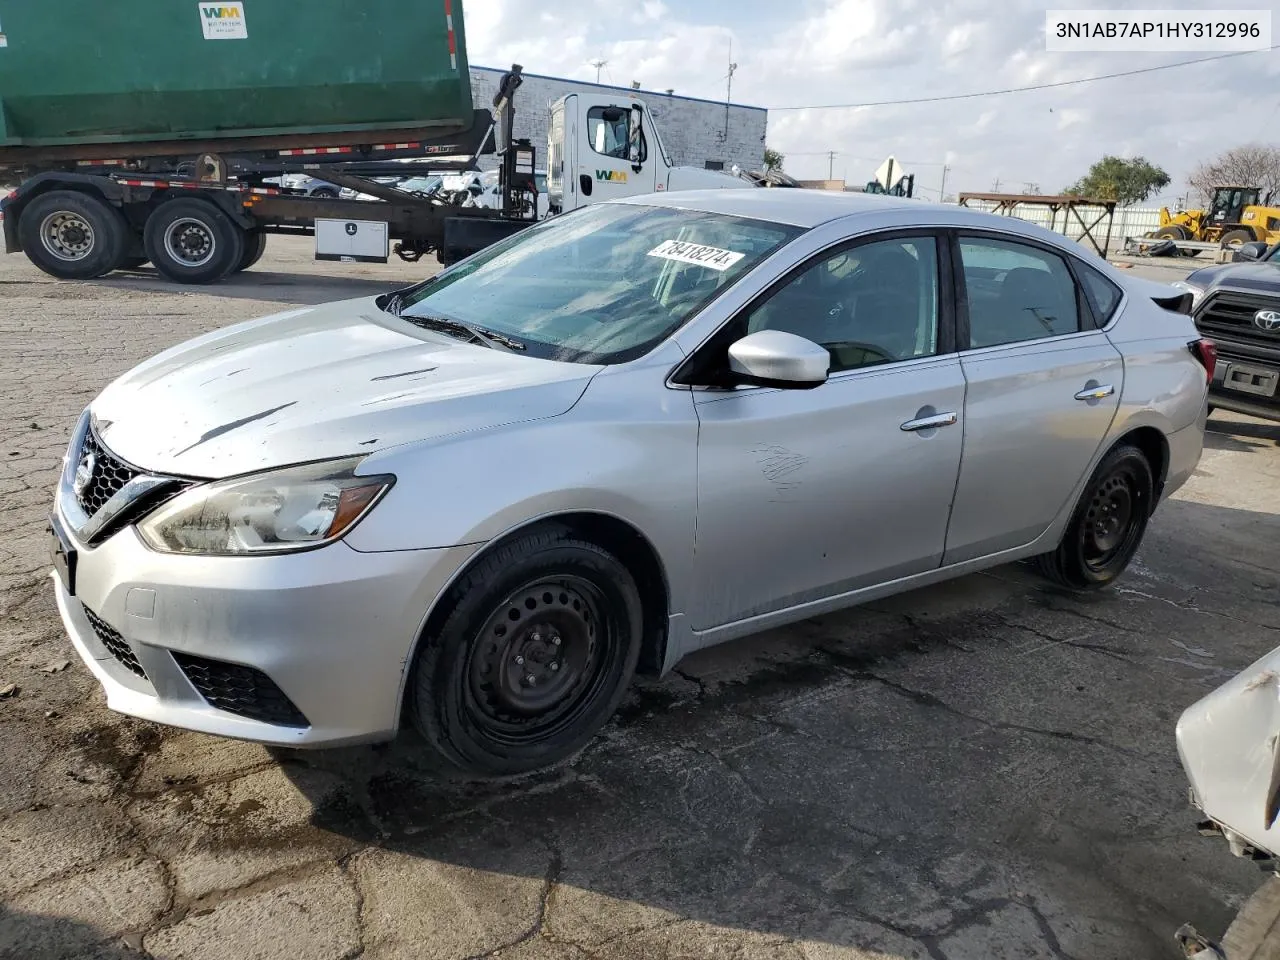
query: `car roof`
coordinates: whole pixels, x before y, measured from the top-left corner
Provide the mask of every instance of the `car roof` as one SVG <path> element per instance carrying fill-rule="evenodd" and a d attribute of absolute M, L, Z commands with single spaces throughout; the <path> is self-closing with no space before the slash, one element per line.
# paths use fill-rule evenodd
<path fill-rule="evenodd" d="M 745 187 L 740 189 L 716 189 L 681 191 L 677 193 L 657 194 L 621 199 L 615 202 L 628 202 L 767 220 L 807 228 L 863 212 L 884 212 L 891 209 L 916 210 L 923 208 L 942 209 L 939 205 L 927 204 L 917 200 L 886 195 L 831 191 L 814 189 Z"/>
<path fill-rule="evenodd" d="M 652 194 L 609 201 L 682 209 L 769 221 L 810 229 L 833 221 L 890 214 L 899 227 L 945 227 L 981 229 L 1025 237 L 1052 245 L 1098 266 L 1106 262 L 1084 245 L 1061 234 L 1017 217 L 998 215 L 977 209 L 889 195 L 830 191 L 818 189 L 745 187 Z M 1107 271 L 1114 278 L 1117 273 Z"/>

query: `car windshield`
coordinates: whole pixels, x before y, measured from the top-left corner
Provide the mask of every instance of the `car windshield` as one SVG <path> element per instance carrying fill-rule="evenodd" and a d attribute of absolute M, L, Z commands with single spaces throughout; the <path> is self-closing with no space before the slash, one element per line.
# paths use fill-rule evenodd
<path fill-rule="evenodd" d="M 584 363 L 619 363 L 645 354 L 768 255 L 803 231 L 793 226 L 724 215 L 635 204 L 598 204 L 525 230 L 456 265 L 402 298 L 402 316 L 458 321 L 519 341 L 532 356 Z"/>

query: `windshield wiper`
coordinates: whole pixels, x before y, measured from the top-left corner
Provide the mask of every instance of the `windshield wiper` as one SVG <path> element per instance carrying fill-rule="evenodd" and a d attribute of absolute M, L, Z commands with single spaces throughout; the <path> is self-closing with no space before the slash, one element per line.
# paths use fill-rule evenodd
<path fill-rule="evenodd" d="M 496 349 L 500 347 L 515 351 L 526 351 L 526 344 L 500 333 L 448 318 L 430 316 L 400 315 L 397 310 L 396 314 L 404 320 L 417 326 L 449 333 L 465 335 L 468 340 Z M 393 304 L 397 307 L 402 305 L 393 298 L 388 304 L 388 313 Z"/>

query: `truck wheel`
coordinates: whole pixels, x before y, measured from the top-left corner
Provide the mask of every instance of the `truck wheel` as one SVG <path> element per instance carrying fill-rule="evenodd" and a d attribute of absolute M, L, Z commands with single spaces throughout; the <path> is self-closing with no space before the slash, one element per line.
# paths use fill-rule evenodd
<path fill-rule="evenodd" d="M 266 234 L 259 230 L 249 231 L 245 234 L 244 251 L 240 263 L 232 272 L 240 272 L 248 269 L 258 262 L 264 254 L 266 245 Z"/>
<path fill-rule="evenodd" d="M 201 284 L 218 281 L 241 264 L 246 240 L 245 232 L 217 207 L 203 200 L 191 198 L 180 198 L 165 202 L 148 218 L 144 233 L 144 243 L 147 256 L 162 275 L 178 283 Z"/>
<path fill-rule="evenodd" d="M 1161 228 L 1149 235 L 1153 238 L 1179 240 L 1185 240 L 1189 239 L 1189 233 L 1186 228 L 1179 225 L 1172 225 Z"/>
<path fill-rule="evenodd" d="M 1221 943 L 1222 948 L 1231 960 L 1280 960 L 1280 880 L 1273 878 L 1266 881 L 1245 904 L 1229 927 Z"/>
<path fill-rule="evenodd" d="M 484 556 L 451 590 L 444 600 L 447 617 L 422 640 L 409 691 L 414 725 L 449 771 L 484 778 L 512 776 L 563 762 L 582 749 L 614 712 L 635 671 L 642 634 L 641 599 L 633 577 L 621 562 L 598 545 L 579 539 L 565 529 L 554 528 L 527 535 Z"/>
<path fill-rule="evenodd" d="M 24 251 L 33 264 L 46 273 L 60 279 L 93 279 L 116 269 L 125 256 L 128 244 L 128 228 L 121 212 L 94 196 L 76 191 L 51 191 L 37 197 L 22 211 L 19 222 L 19 237 Z"/>
<path fill-rule="evenodd" d="M 1127 444 L 1118 447 L 1105 456 L 1090 479 L 1057 548 L 1036 558 L 1042 575 L 1068 589 L 1082 591 L 1106 587 L 1122 573 L 1140 545 L 1151 512 L 1154 483 L 1150 463 L 1138 448 Z"/>
<path fill-rule="evenodd" d="M 1255 239 L 1249 231 L 1244 229 L 1235 229 L 1226 232 L 1221 238 L 1220 245 L 1223 249 L 1237 249 L 1245 243 L 1251 242 Z"/>

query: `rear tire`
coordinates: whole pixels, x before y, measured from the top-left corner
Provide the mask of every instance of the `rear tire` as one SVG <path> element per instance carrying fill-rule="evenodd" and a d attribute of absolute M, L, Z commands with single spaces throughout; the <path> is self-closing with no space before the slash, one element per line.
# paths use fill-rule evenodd
<path fill-rule="evenodd" d="M 324 186 L 313 191 L 308 195 L 314 198 L 335 199 L 339 197 L 338 191 Z"/>
<path fill-rule="evenodd" d="M 554 528 L 527 535 L 485 556 L 450 591 L 444 601 L 447 617 L 422 640 L 411 684 L 411 714 L 415 727 L 451 772 L 486 778 L 513 776 L 564 762 L 582 749 L 613 714 L 635 672 L 642 633 L 641 600 L 633 577 L 619 560 L 596 544 L 578 539 L 566 528 Z"/>
<path fill-rule="evenodd" d="M 212 203 L 196 198 L 181 198 L 166 201 L 148 218 L 144 233 L 144 243 L 147 256 L 161 274 L 173 281 L 186 284 L 202 284 L 217 281 L 235 269 L 242 261 L 246 239 L 244 231 Z"/>
<path fill-rule="evenodd" d="M 247 231 L 245 235 L 244 252 L 240 263 L 232 272 L 241 272 L 248 269 L 258 262 L 264 254 L 266 245 L 266 235 L 262 230 Z"/>
<path fill-rule="evenodd" d="M 1223 249 L 1237 249 L 1245 243 L 1254 241 L 1254 237 L 1250 231 L 1243 229 L 1228 230 L 1221 238 L 1220 245 Z"/>
<path fill-rule="evenodd" d="M 1150 235 L 1152 238 L 1179 240 L 1185 240 L 1189 239 L 1189 233 L 1186 228 L 1178 225 L 1172 225 L 1158 229 Z"/>
<path fill-rule="evenodd" d="M 102 276 L 117 268 L 123 260 L 128 248 L 129 232 L 125 219 L 118 209 L 90 194 L 60 189 L 41 195 L 31 201 L 22 212 L 19 222 L 19 238 L 24 251 L 33 264 L 45 273 L 60 279 L 86 280 Z"/>
<path fill-rule="evenodd" d="M 1087 484 L 1057 549 L 1036 558 L 1041 574 L 1068 589 L 1080 591 L 1099 589 L 1112 583 L 1126 568 L 1141 542 L 1151 512 L 1154 482 L 1149 462 L 1138 448 L 1125 444 L 1114 449 L 1104 457 Z"/>

